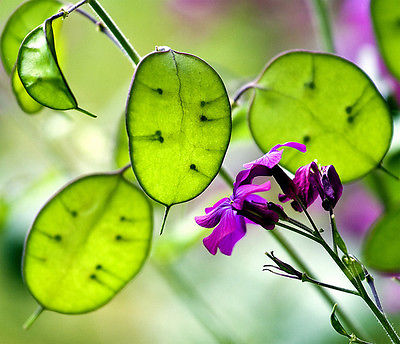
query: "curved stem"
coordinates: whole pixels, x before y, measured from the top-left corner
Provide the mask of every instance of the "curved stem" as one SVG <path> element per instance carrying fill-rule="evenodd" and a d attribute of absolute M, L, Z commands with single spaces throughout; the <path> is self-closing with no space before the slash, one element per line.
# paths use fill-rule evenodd
<path fill-rule="evenodd" d="M 171 208 L 171 206 L 166 206 L 162 222 L 161 230 L 160 231 L 160 235 L 162 235 L 164 228 L 166 223 L 167 217 Z"/>
<path fill-rule="evenodd" d="M 279 222 L 275 225 L 289 230 L 296 233 L 306 237 L 318 243 L 320 243 L 319 239 L 309 234 L 295 228 L 291 226 L 284 224 L 280 222 Z"/>
<path fill-rule="evenodd" d="M 104 24 L 112 34 L 121 46 L 131 60 L 133 64 L 137 65 L 141 58 L 140 56 L 133 47 L 109 15 L 100 4 L 97 0 L 88 0 L 88 3 L 96 14 L 97 14 Z"/>
<path fill-rule="evenodd" d="M 396 344 L 400 344 L 400 338 L 395 331 L 383 312 L 382 313 L 379 309 L 371 299 L 363 286 L 361 281 L 358 277 L 358 274 L 355 272 L 353 273 L 349 270 L 338 256 L 330 247 L 322 237 L 317 229 L 315 224 L 304 206 L 301 201 L 299 203 L 302 207 L 305 215 L 306 215 L 313 227 L 316 233 L 320 240 L 320 243 L 327 252 L 342 271 L 353 285 L 358 291 L 365 302 L 377 318 L 379 322 L 385 330 L 392 342 Z"/>
<path fill-rule="evenodd" d="M 310 0 L 311 6 L 313 10 L 315 19 L 322 42 L 326 51 L 331 53 L 335 52 L 334 42 L 328 10 L 326 4 L 323 0 Z"/>
<path fill-rule="evenodd" d="M 285 238 L 276 231 L 272 230 L 273 231 L 268 231 L 279 243 L 286 251 L 291 258 L 303 272 L 307 274 L 310 278 L 314 278 L 314 276 L 306 264 L 299 256 L 292 246 L 287 242 Z M 315 283 L 315 288 L 326 302 L 332 307 L 337 303 L 333 297 L 322 287 L 316 284 Z M 339 307 L 337 310 L 343 321 L 347 326 L 353 329 L 353 332 L 357 333 L 360 332 L 356 330 L 356 327 L 344 311 Z"/>
<path fill-rule="evenodd" d="M 306 264 L 300 257 L 297 253 L 285 239 L 275 230 L 271 230 L 267 232 L 269 232 L 278 242 L 286 251 L 293 260 L 308 276 L 313 277 L 313 275 L 310 271 Z M 332 307 L 337 303 L 323 287 L 316 285 L 315 286 L 317 290 L 325 301 Z M 360 331 L 357 331 L 355 326 L 350 319 L 342 309 L 338 309 L 338 313 L 341 317 L 344 323 L 346 323 L 356 334 Z M 226 181 L 228 186 L 232 187 L 233 183 L 233 179 L 225 171 L 222 166 L 219 173 L 219 175 Z"/>
<path fill-rule="evenodd" d="M 234 183 L 232 178 L 229 173 L 225 170 L 225 168 L 221 166 L 220 171 L 219 169 L 219 174 L 222 179 L 226 182 L 228 186 L 233 187 L 233 183 Z"/>
<path fill-rule="evenodd" d="M 335 218 L 335 216 L 332 209 L 330 209 L 330 221 L 331 229 L 332 239 L 332 243 L 334 250 L 334 251 L 337 256 L 338 252 L 337 245 L 335 238 L 335 231 L 337 231 L 336 223 Z"/>
<path fill-rule="evenodd" d="M 255 86 L 254 82 L 249 82 L 251 83 L 246 84 L 239 89 L 234 96 L 232 106 L 233 108 L 237 103 L 238 101 L 244 93 L 245 93 L 249 90 L 255 87 Z"/>
<path fill-rule="evenodd" d="M 115 38 L 107 27 L 100 21 L 93 17 L 85 11 L 79 8 L 75 11 L 80 14 L 84 17 L 86 18 L 94 24 L 95 24 L 99 32 L 100 32 L 107 36 L 118 48 L 123 50 L 122 46 L 120 44 Z"/>
<path fill-rule="evenodd" d="M 312 283 L 319 286 L 335 290 L 358 296 L 360 296 L 359 292 L 345 288 L 340 287 L 333 285 L 321 282 L 311 278 L 310 278 L 306 273 L 303 278 L 303 282 L 307 282 Z"/>

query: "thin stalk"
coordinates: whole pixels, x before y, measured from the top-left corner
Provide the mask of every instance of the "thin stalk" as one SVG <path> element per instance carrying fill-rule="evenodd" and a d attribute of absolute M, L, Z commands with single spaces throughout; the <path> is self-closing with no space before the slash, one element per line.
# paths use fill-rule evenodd
<path fill-rule="evenodd" d="M 310 278 L 314 278 L 314 276 L 306 264 L 299 256 L 292 246 L 287 242 L 285 238 L 276 231 L 272 230 L 273 231 L 268 231 L 278 242 L 286 251 L 291 258 L 303 272 L 307 274 Z M 315 288 L 326 302 L 332 307 L 337 303 L 333 297 L 322 287 L 315 284 Z M 356 327 L 344 311 L 339 307 L 337 310 L 343 321 L 348 327 L 353 329 L 353 332 L 357 333 Z"/>
<path fill-rule="evenodd" d="M 233 101 L 232 107 L 233 106 L 235 105 L 233 104 L 237 104 L 242 95 L 248 91 L 249 90 L 254 88 L 255 86 L 254 82 L 249 82 L 251 83 L 246 84 L 239 89 L 234 96 Z"/>
<path fill-rule="evenodd" d="M 397 180 L 400 181 L 400 177 L 396 175 L 387 169 L 381 164 L 380 165 L 379 163 L 378 168 L 388 175 Z"/>
<path fill-rule="evenodd" d="M 374 313 L 380 323 L 393 343 L 400 344 L 400 339 L 399 337 L 386 317 L 384 313 L 379 310 L 379 309 L 371 299 L 362 284 L 361 280 L 359 280 L 357 273 L 351 273 L 338 256 L 330 247 L 322 237 L 318 231 L 316 231 L 317 236 L 321 239 L 320 243 L 327 252 L 346 276 L 356 289 L 359 291 L 360 295 L 373 313 Z M 315 230 L 316 228 L 315 224 L 301 202 L 300 203 L 304 212 L 307 217 L 312 225 Z"/>
<path fill-rule="evenodd" d="M 316 238 L 316 237 L 309 234 L 293 227 L 280 222 L 279 222 L 275 225 L 284 228 L 301 235 L 306 237 L 320 244 L 319 239 Z"/>
<path fill-rule="evenodd" d="M 87 3 L 88 0 L 83 0 L 79 2 L 73 5 L 72 5 L 67 9 L 66 10 L 62 9 L 56 14 L 50 17 L 49 20 L 52 21 L 54 20 L 62 17 L 65 18 L 71 13 L 78 9 L 80 7 Z"/>
<path fill-rule="evenodd" d="M 326 4 L 324 0 L 310 0 L 310 4 L 313 10 L 314 18 L 316 22 L 321 39 L 324 48 L 327 52 L 334 53 L 335 51 L 334 41 L 331 26 L 330 19 L 328 11 Z"/>
<path fill-rule="evenodd" d="M 224 325 L 215 313 L 212 307 L 202 296 L 191 283 L 175 269 L 171 266 L 162 266 L 156 263 L 154 265 L 168 283 L 170 287 L 192 314 L 203 326 L 214 339 L 219 343 L 240 343 L 241 341 L 237 338 L 233 338 L 232 334 L 227 331 Z"/>
<path fill-rule="evenodd" d="M 333 249 L 336 255 L 338 254 L 337 244 L 335 238 L 335 231 L 337 231 L 336 223 L 335 218 L 335 216 L 332 209 L 330 209 L 330 221 L 332 237 L 332 241 Z"/>
<path fill-rule="evenodd" d="M 75 11 L 80 14 L 84 17 L 86 18 L 94 24 L 95 24 L 99 32 L 100 32 L 107 36 L 118 48 L 123 50 L 122 46 L 120 44 L 115 38 L 110 31 L 103 23 L 92 16 L 85 11 L 79 8 Z"/>
<path fill-rule="evenodd" d="M 319 286 L 335 290 L 350 294 L 357 295 L 355 296 L 360 296 L 359 292 L 345 288 L 340 287 L 333 285 L 321 282 L 311 278 L 306 274 L 305 274 L 302 281 L 304 282 L 308 282 Z"/>
<path fill-rule="evenodd" d="M 300 222 L 294 219 L 289 217 L 286 221 L 303 229 L 304 230 L 305 230 L 311 234 L 314 234 L 314 231 L 310 228 L 307 226 L 306 226 Z"/>
<path fill-rule="evenodd" d="M 268 231 L 278 242 L 286 251 L 293 260 L 308 276 L 313 277 L 313 275 L 310 271 L 306 264 L 300 257 L 297 253 L 285 239 L 276 230 Z M 321 286 L 315 285 L 317 290 L 325 301 L 327 302 L 329 306 L 333 307 L 333 305 L 337 303 L 325 289 Z M 353 332 L 358 333 L 354 324 L 353 323 L 343 310 L 339 308 L 338 313 L 341 317 L 344 323 L 348 326 L 353 329 Z M 223 168 L 221 168 L 219 174 L 226 182 L 229 187 L 232 187 L 233 183 L 233 179 L 226 172 Z M 317 229 L 318 235 L 319 233 Z"/>
<path fill-rule="evenodd" d="M 26 321 L 23 325 L 23 329 L 26 330 L 28 330 L 38 318 L 42 313 L 45 309 L 44 307 L 40 306 L 35 310 L 35 311 Z"/>
<path fill-rule="evenodd" d="M 134 65 L 138 64 L 141 58 L 140 56 L 133 47 L 109 15 L 97 0 L 88 0 L 88 3 L 96 14 L 97 14 L 102 21 L 105 26 L 110 31 L 126 53 L 131 60 Z"/>
<path fill-rule="evenodd" d="M 226 170 L 221 166 L 219 173 L 220 177 L 226 182 L 229 187 L 232 187 L 233 185 L 233 180 L 232 178 Z"/>

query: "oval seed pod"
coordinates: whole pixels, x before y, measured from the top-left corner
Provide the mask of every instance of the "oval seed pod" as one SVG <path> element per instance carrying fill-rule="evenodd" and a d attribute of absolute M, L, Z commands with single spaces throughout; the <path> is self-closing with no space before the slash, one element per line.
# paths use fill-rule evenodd
<path fill-rule="evenodd" d="M 399 232 L 400 210 L 399 203 L 397 206 L 392 208 L 383 216 L 379 220 L 370 230 L 365 240 L 363 250 L 363 255 L 364 261 L 367 266 L 384 273 L 400 273 L 400 237 Z"/>
<path fill-rule="evenodd" d="M 47 107 L 57 110 L 70 110 L 74 109 L 93 117 L 97 117 L 78 107 L 77 102 L 59 66 L 55 47 L 54 36 L 52 25 L 52 20 L 46 20 L 44 23 L 29 33 L 24 40 L 20 48 L 17 61 L 17 68 L 20 79 L 28 94 L 39 103 Z"/>
<path fill-rule="evenodd" d="M 385 101 L 367 75 L 354 64 L 335 55 L 302 51 L 293 51 L 282 55 L 272 61 L 254 83 L 254 95 L 249 111 L 249 123 L 252 134 L 259 147 L 265 152 L 278 142 L 293 141 L 301 142 L 307 144 L 307 153 L 301 154 L 293 150 L 282 158 L 282 165 L 294 173 L 299 166 L 305 165 L 317 158 L 319 163 L 323 165 L 333 164 L 344 183 L 361 177 L 378 166 L 388 150 L 392 135 L 392 118 Z"/>
<path fill-rule="evenodd" d="M 371 0 L 370 7 L 372 20 L 376 38 L 379 48 L 385 63 L 391 73 L 400 81 L 400 6 L 398 0 Z"/>
<path fill-rule="evenodd" d="M 231 115 L 229 99 L 223 82 L 214 69 L 198 57 L 188 54 L 168 49 L 148 54 L 138 65 L 134 75 L 127 104 L 126 121 L 132 166 L 139 183 L 148 195 L 158 202 L 166 205 L 168 210 L 171 205 L 187 201 L 197 196 L 206 189 L 219 171 L 229 143 L 231 131 Z"/>
<path fill-rule="evenodd" d="M 61 2 L 54 0 L 30 0 L 19 6 L 9 18 L 5 26 L 0 39 L 0 46 L 1 58 L 4 68 L 8 74 L 11 74 L 11 83 L 13 91 L 18 103 L 23 111 L 30 114 L 37 113 L 42 109 L 42 105 L 38 103 L 29 96 L 22 84 L 16 71 L 15 66 L 20 46 L 26 35 L 37 26 L 44 22 L 44 20 L 58 12 L 62 6 Z"/>
<path fill-rule="evenodd" d="M 152 235 L 152 208 L 144 194 L 118 174 L 100 174 L 83 177 L 73 182 L 60 191 L 44 206 L 35 219 L 26 241 L 23 259 L 23 273 L 25 281 L 31 293 L 44 309 L 69 314 L 85 313 L 97 309 L 114 297 L 117 292 L 139 272 L 148 256 Z"/>
<path fill-rule="evenodd" d="M 56 13 L 61 9 L 63 4 L 61 2 L 54 0 L 30 0 L 19 6 L 8 19 L 0 38 L 1 57 L 4 68 L 8 74 L 11 74 L 17 58 L 19 49 L 21 44 L 28 33 L 41 24 L 48 18 Z"/>

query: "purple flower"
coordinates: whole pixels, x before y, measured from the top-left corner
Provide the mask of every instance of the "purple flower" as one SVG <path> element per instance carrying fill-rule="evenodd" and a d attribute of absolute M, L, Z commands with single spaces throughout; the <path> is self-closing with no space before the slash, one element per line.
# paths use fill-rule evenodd
<path fill-rule="evenodd" d="M 299 198 L 307 209 L 316 199 L 319 195 L 321 198 L 323 208 L 328 211 L 334 208 L 342 194 L 343 188 L 339 177 L 333 165 L 323 166 L 319 169 L 315 161 L 305 166 L 300 167 L 296 172 L 293 182 L 295 184 L 297 191 L 297 195 L 287 194 L 279 195 L 279 200 L 282 202 L 293 200 L 291 204 L 295 210 L 301 212 L 302 208 L 296 199 Z"/>
<path fill-rule="evenodd" d="M 274 177 L 282 189 L 285 194 L 295 194 L 295 187 L 291 180 L 283 170 L 278 165 L 281 159 L 283 151 L 277 149 L 284 147 L 289 147 L 294 148 L 302 152 L 306 152 L 306 145 L 295 142 L 285 142 L 287 143 L 275 145 L 270 151 L 260 158 L 252 162 L 243 165 L 245 169 L 237 174 L 237 182 L 241 185 L 251 183 L 254 178 L 258 176 L 274 176 Z"/>
<path fill-rule="evenodd" d="M 234 246 L 246 233 L 246 222 L 251 222 L 259 218 L 255 218 L 248 220 L 238 212 L 246 212 L 244 202 L 255 202 L 266 205 L 266 200 L 261 197 L 253 194 L 270 190 L 270 181 L 260 185 L 239 184 L 237 179 L 234 184 L 233 193 L 230 197 L 224 198 L 220 200 L 211 207 L 205 209 L 206 215 L 195 217 L 196 223 L 201 226 L 207 228 L 215 227 L 212 233 L 203 240 L 204 245 L 211 254 L 216 255 L 218 247 L 224 255 L 231 255 Z M 266 218 L 262 221 L 267 221 L 270 217 L 272 222 L 277 222 L 279 217 L 276 213 L 271 211 L 271 213 L 264 212 Z M 272 227 L 268 229 L 273 229 L 273 225 Z"/>

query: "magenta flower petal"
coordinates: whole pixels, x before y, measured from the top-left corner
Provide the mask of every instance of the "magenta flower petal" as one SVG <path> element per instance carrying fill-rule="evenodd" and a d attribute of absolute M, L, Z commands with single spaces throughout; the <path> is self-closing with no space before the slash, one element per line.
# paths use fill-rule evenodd
<path fill-rule="evenodd" d="M 249 196 L 254 193 L 267 191 L 271 189 L 271 184 L 268 180 L 266 183 L 259 185 L 248 184 L 246 185 L 242 185 L 236 189 L 234 188 L 232 207 L 235 209 L 240 210 L 242 209 L 244 200 Z"/>
<path fill-rule="evenodd" d="M 207 214 L 211 212 L 213 210 L 217 208 L 223 203 L 228 200 L 230 199 L 226 197 L 224 198 L 223 198 L 217 202 L 211 207 L 209 207 L 205 208 L 205 213 Z"/>
<path fill-rule="evenodd" d="M 322 192 L 321 197 L 323 201 L 322 205 L 325 210 L 333 209 L 337 203 L 342 194 L 343 188 L 339 176 L 336 171 L 333 165 L 332 165 L 322 167 L 322 178 L 321 176 Z"/>
<path fill-rule="evenodd" d="M 282 155 L 283 151 L 279 151 L 278 149 L 284 147 L 290 147 L 298 150 L 303 153 L 306 152 L 306 145 L 295 142 L 287 142 L 283 144 L 279 144 L 273 147 L 270 151 L 260 158 L 252 162 L 243 165 L 244 168 L 249 169 L 256 165 L 262 165 L 268 168 L 272 168 L 280 162 Z"/>
<path fill-rule="evenodd" d="M 203 239 L 203 243 L 209 252 L 214 255 L 217 253 L 217 249 L 221 240 L 228 235 L 235 231 L 237 226 L 237 223 L 234 211 L 231 209 L 227 209 L 229 210 L 225 210 L 220 220 L 220 223 L 218 224 L 210 235 Z"/>
<path fill-rule="evenodd" d="M 209 228 L 215 227 L 220 221 L 222 216 L 230 207 L 230 203 L 229 198 L 224 198 L 219 201 L 212 207 L 207 209 L 211 209 L 213 210 L 207 212 L 207 210 L 206 211 L 207 214 L 202 216 L 196 216 L 195 219 L 196 223 L 202 227 Z"/>
<path fill-rule="evenodd" d="M 298 192 L 298 196 L 306 207 L 307 208 L 315 201 L 318 196 L 318 177 L 319 173 L 317 163 L 313 162 L 305 166 L 299 168 L 296 172 L 295 177 L 293 180 L 297 188 Z M 295 207 L 298 209 L 299 207 Z"/>
<path fill-rule="evenodd" d="M 239 172 L 236 178 L 234 185 L 236 188 L 242 185 L 247 184 L 251 184 L 254 178 L 258 176 L 271 176 L 273 171 L 269 168 L 265 166 L 261 165 L 254 165 L 252 168 L 243 170 Z"/>
<path fill-rule="evenodd" d="M 245 218 L 241 216 L 237 216 L 235 217 L 236 223 L 235 231 L 221 239 L 218 246 L 221 252 L 222 253 L 229 256 L 231 255 L 233 248 L 238 241 L 243 238 L 246 233 L 246 227 Z"/>

